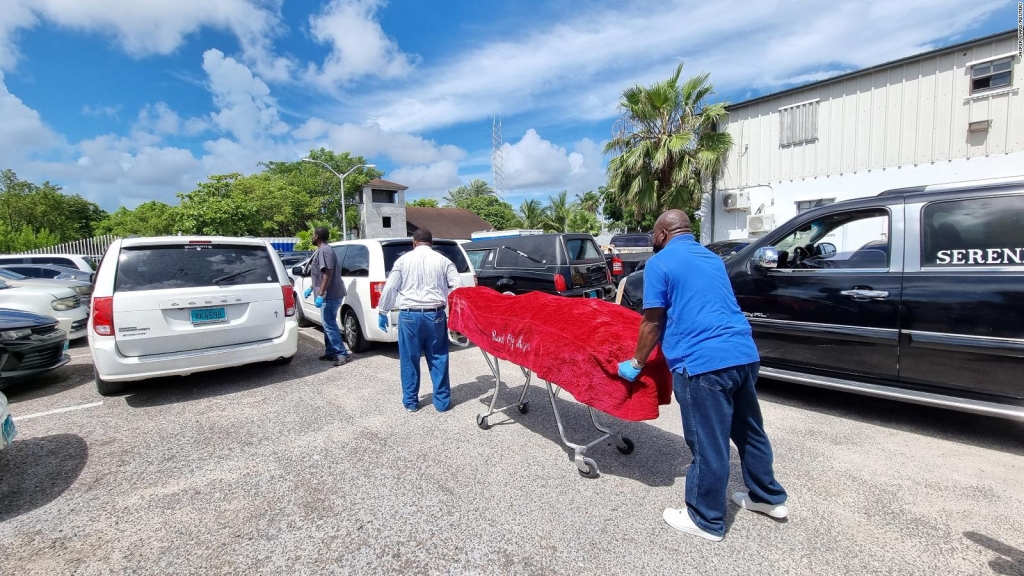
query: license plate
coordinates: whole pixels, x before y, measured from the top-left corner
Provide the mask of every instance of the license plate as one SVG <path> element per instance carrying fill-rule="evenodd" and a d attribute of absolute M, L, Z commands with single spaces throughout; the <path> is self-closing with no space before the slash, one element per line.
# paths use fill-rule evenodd
<path fill-rule="evenodd" d="M 214 308 L 205 308 L 193 309 L 190 311 L 192 324 L 195 325 L 222 323 L 227 321 L 226 310 L 224 307 L 218 307 Z"/>
<path fill-rule="evenodd" d="M 585 293 L 585 297 L 590 298 L 596 298 L 597 296 L 597 291 L 588 291 Z"/>
<path fill-rule="evenodd" d="M 17 434 L 17 431 L 12 416 L 8 415 L 4 421 L 2 427 L 2 434 L 4 443 L 9 445 L 14 439 Z"/>

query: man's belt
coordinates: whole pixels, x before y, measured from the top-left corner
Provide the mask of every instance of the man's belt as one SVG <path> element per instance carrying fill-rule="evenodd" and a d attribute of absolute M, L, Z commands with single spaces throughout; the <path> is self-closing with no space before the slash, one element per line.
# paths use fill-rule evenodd
<path fill-rule="evenodd" d="M 404 308 L 400 309 L 400 312 L 420 312 L 418 313 L 443 311 L 446 308 L 443 306 L 437 306 L 439 307 L 419 308 Z"/>

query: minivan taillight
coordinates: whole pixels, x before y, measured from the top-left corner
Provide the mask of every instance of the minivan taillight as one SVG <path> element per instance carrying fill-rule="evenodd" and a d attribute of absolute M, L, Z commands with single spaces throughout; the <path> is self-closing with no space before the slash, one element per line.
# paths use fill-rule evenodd
<path fill-rule="evenodd" d="M 94 332 L 100 336 L 114 336 L 113 307 L 113 297 L 94 297 L 92 300 L 91 311 Z"/>
<path fill-rule="evenodd" d="M 371 308 L 375 309 L 378 307 L 383 290 L 386 283 L 384 282 L 370 282 L 370 298 Z"/>
<path fill-rule="evenodd" d="M 554 278 L 555 290 L 559 292 L 567 291 L 568 287 L 564 276 L 560 274 L 556 274 Z"/>
<path fill-rule="evenodd" d="M 291 317 L 295 315 L 296 311 L 296 304 L 293 291 L 292 290 L 292 286 L 281 286 L 284 300 L 284 309 L 286 317 Z"/>

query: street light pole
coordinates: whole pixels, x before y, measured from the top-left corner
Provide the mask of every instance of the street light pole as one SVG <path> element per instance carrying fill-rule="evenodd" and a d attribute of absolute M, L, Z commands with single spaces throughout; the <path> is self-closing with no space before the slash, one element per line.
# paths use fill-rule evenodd
<path fill-rule="evenodd" d="M 347 240 L 347 220 L 344 181 L 346 177 L 359 168 L 375 168 L 376 164 L 362 164 L 355 166 L 343 174 L 340 174 L 336 171 L 328 164 L 322 161 L 314 160 L 308 157 L 301 160 L 303 161 L 318 164 L 322 166 L 339 178 L 340 184 L 341 208 L 341 218 L 343 229 L 343 240 Z"/>

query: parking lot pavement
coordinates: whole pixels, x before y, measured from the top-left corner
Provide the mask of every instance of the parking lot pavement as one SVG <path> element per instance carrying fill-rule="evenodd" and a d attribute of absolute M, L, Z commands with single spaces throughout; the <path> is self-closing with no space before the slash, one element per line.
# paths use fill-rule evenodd
<path fill-rule="evenodd" d="M 579 477 L 560 442 L 543 388 L 531 389 L 532 411 L 495 418 L 491 430 L 479 430 L 473 416 L 484 408 L 490 375 L 478 349 L 456 350 L 452 356 L 453 410 L 438 415 L 429 404 L 429 385 L 423 386 L 423 410 L 409 415 L 401 405 L 395 347 L 381 346 L 338 369 L 318 361 L 320 333 L 308 329 L 290 366 L 256 366 L 145 383 L 120 396 L 102 398 L 95 393 L 87 350 L 81 343 L 72 348 L 73 363 L 33 383 L 7 390 L 20 433 L 13 447 L 0 452 L 0 574 L 321 573 L 847 574 L 1024 574 L 1024 425 L 777 383 L 759 384 L 767 427 L 776 448 L 776 472 L 790 493 L 791 520 L 781 522 L 730 507 L 728 535 L 717 544 L 674 532 L 660 519 L 664 506 L 681 506 L 687 457 L 676 406 L 666 407 L 658 421 L 620 425 L 637 446 L 632 456 L 620 456 L 611 445 L 591 450 L 603 474 L 595 480 Z M 580 439 L 593 434 L 585 407 L 568 401 L 562 410 L 569 435 Z M 514 393 L 523 384 L 522 374 L 506 369 Z M 732 489 L 742 487 L 734 453 Z"/>

